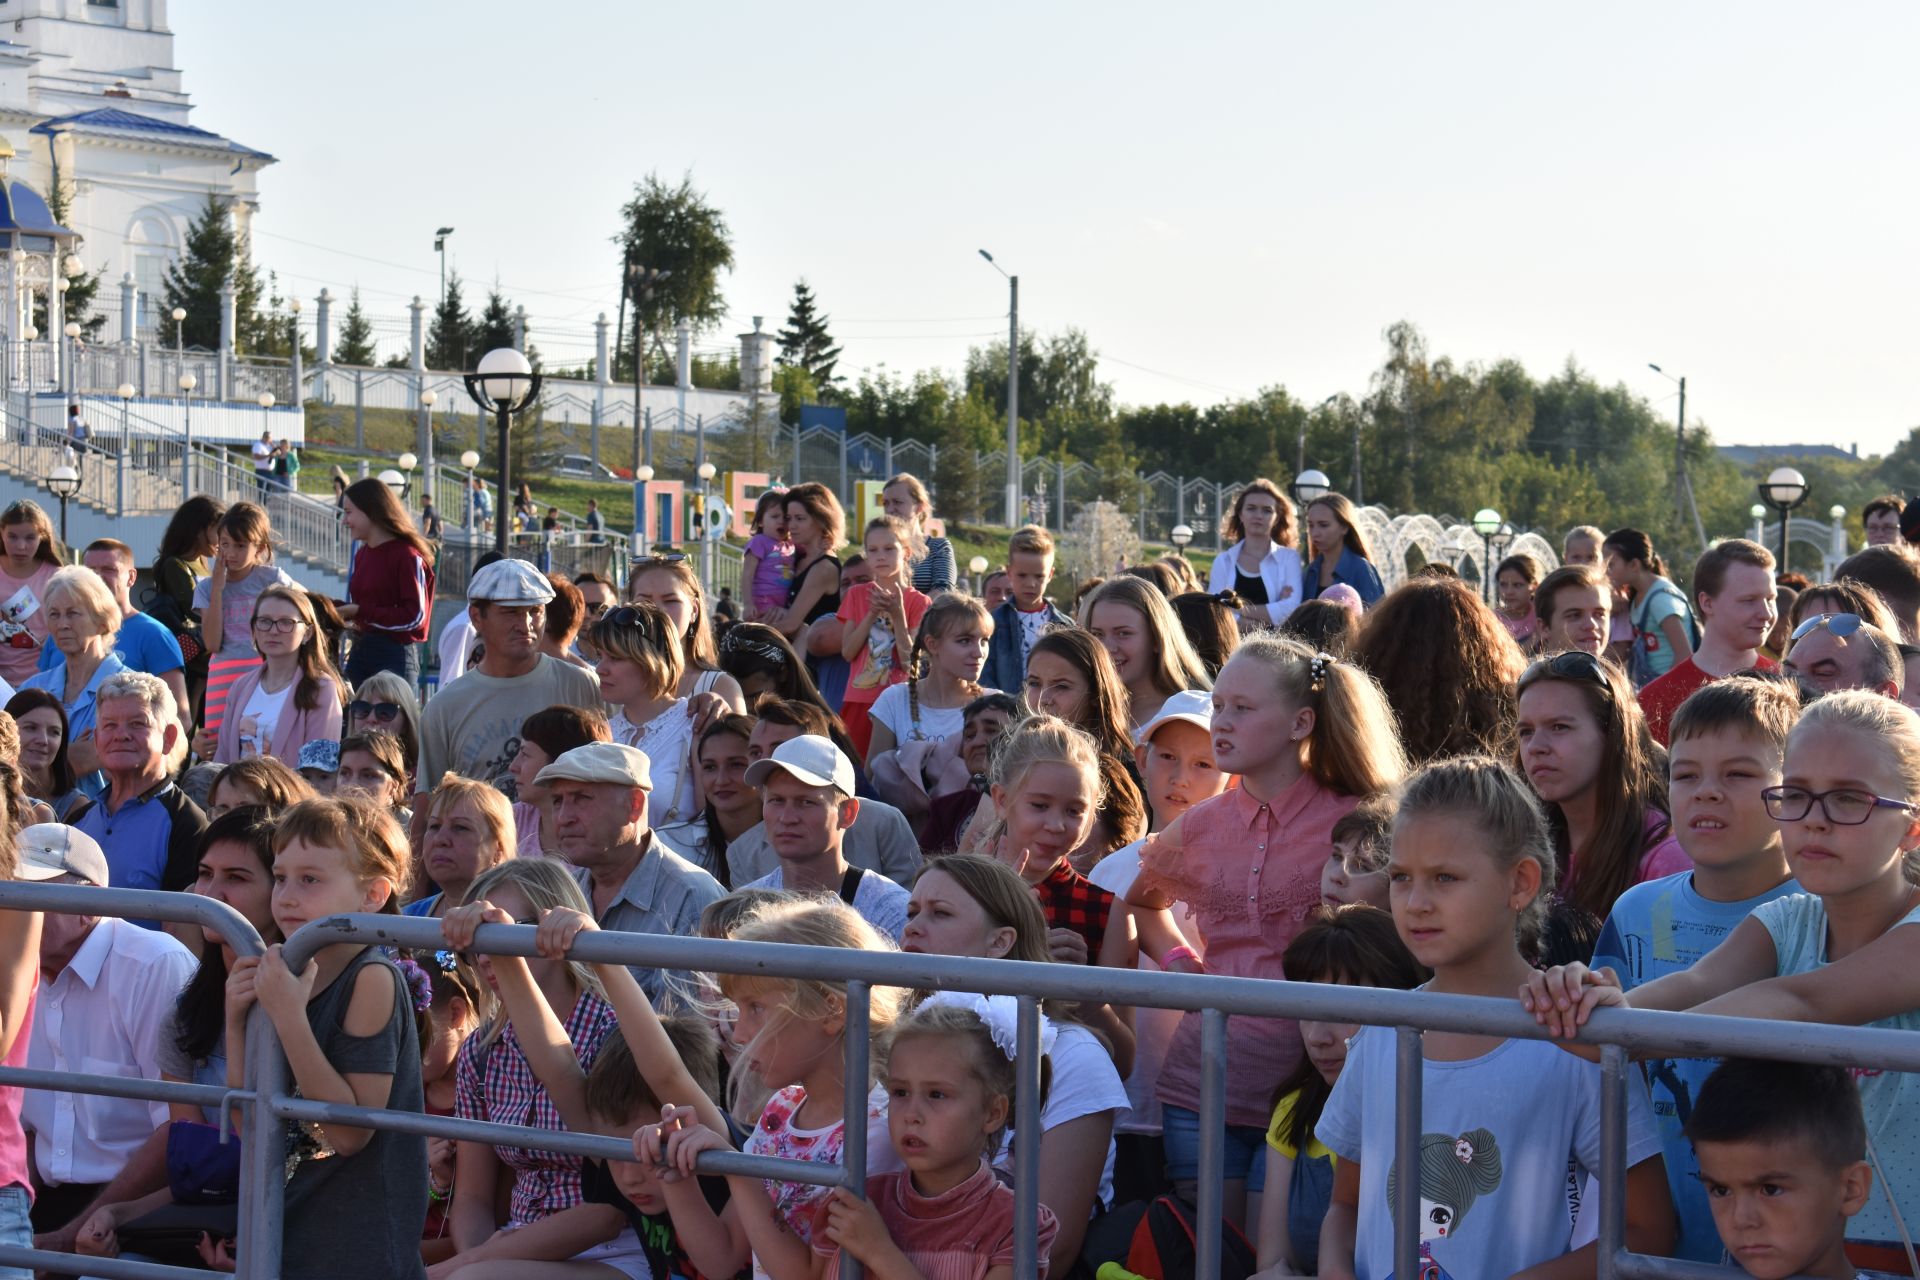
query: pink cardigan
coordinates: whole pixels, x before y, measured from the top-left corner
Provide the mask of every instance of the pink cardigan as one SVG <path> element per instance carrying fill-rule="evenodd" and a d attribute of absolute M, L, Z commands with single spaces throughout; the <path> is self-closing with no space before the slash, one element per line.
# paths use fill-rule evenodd
<path fill-rule="evenodd" d="M 317 682 L 320 693 L 318 707 L 309 711 L 297 708 L 291 692 L 275 727 L 268 749 L 263 752 L 292 767 L 305 743 L 317 740 L 338 741 L 343 725 L 343 711 L 336 682 L 330 677 L 321 677 Z M 258 666 L 243 675 L 230 686 L 227 705 L 230 713 L 223 718 L 219 731 L 214 759 L 218 763 L 233 763 L 240 759 L 239 742 L 240 722 L 246 705 L 263 678 L 265 666 Z"/>

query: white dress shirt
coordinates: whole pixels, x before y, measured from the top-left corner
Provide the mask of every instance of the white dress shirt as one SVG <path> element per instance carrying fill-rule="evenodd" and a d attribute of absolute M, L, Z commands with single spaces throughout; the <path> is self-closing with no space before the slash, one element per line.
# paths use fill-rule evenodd
<path fill-rule="evenodd" d="M 116 918 L 102 918 L 64 969 L 50 981 L 43 975 L 30 1034 L 28 1066 L 37 1069 L 159 1080 L 156 1039 L 197 965 L 192 953 L 173 937 Z M 22 1108 L 22 1124 L 33 1134 L 35 1166 L 49 1184 L 90 1184 L 111 1181 L 130 1157 L 169 1117 L 164 1103 L 27 1089 Z"/>

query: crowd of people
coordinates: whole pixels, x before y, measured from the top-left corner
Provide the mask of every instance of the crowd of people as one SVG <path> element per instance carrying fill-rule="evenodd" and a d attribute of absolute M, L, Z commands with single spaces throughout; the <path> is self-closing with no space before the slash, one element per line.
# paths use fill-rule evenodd
<path fill-rule="evenodd" d="M 1817 583 L 1791 580 L 1755 542 L 1718 541 L 1678 586 L 1643 531 L 1574 528 L 1553 571 L 1522 555 L 1497 565 L 1490 602 L 1441 564 L 1388 591 L 1346 498 L 1295 505 L 1267 479 L 1239 492 L 1205 584 L 1177 554 L 1062 590 L 1046 530 L 1015 530 L 1002 566 L 969 594 L 919 479 L 897 475 L 863 530 L 822 484 L 770 490 L 758 500 L 737 600 L 712 600 L 684 554 L 639 558 L 625 584 L 484 556 L 451 623 L 433 632 L 434 548 L 379 480 L 345 486 L 340 510 L 357 545 L 344 599 L 310 593 L 277 566 L 267 509 L 189 500 L 145 568 L 122 542 L 94 541 L 74 564 L 33 502 L 0 511 L 1 873 L 53 883 L 191 891 L 229 904 L 271 945 L 259 959 L 197 925 L 0 911 L 0 1061 L 242 1088 L 251 1011 L 271 1021 L 301 1097 L 630 1139 L 633 1159 L 610 1161 L 326 1123 L 290 1125 L 284 1267 L 289 1276 L 820 1278 L 851 1254 L 875 1276 L 1012 1277 L 1015 1148 L 1037 1142 L 1043 1275 L 1127 1277 L 1152 1214 L 1191 1215 L 1203 1158 L 1220 1161 L 1231 1275 L 1387 1278 L 1394 1269 L 1396 1043 L 1387 1029 L 1236 1015 L 1227 1019 L 1225 1125 L 1203 1133 L 1201 1013 L 1047 1002 L 1036 1134 L 1013 1132 L 1017 1016 L 1012 998 L 874 988 L 864 1004 L 874 1052 L 863 1115 L 846 1115 L 846 982 L 572 961 L 571 943 L 592 929 L 1492 996 L 1531 1009 L 1552 1040 L 1428 1033 L 1419 1160 L 1422 1276 L 1594 1275 L 1602 1140 L 1600 1067 L 1578 1029 L 1612 1005 L 1920 1030 L 1920 929 L 1920 688 L 1920 557 L 1894 530 Z M 1904 1224 L 1920 1201 L 1920 1107 L 1904 1074 L 1676 1057 L 1642 1062 L 1628 1096 L 1624 1228 L 1630 1248 L 1768 1277 L 1915 1274 Z M 215 1109 L 0 1087 L 0 1239 L 76 1254 L 233 1268 L 238 1162 Z M 309 921 L 351 911 L 437 919 L 446 945 L 427 953 L 334 943 L 295 975 L 278 945 Z M 849 1123 L 867 1131 L 868 1192 L 699 1172 L 708 1150 L 837 1161 Z M 481 923 L 537 925 L 534 957 L 474 954 Z M 423 705 L 420 655 L 431 644 L 442 679 Z"/>

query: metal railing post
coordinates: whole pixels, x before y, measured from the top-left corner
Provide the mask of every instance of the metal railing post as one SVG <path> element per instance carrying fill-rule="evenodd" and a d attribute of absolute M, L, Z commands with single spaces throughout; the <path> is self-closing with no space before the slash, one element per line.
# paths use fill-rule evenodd
<path fill-rule="evenodd" d="M 1198 1162 L 1196 1274 L 1204 1280 L 1217 1280 L 1221 1263 L 1224 1162 L 1226 1039 L 1227 1015 L 1216 1008 L 1202 1011 L 1202 1030 Z"/>
<path fill-rule="evenodd" d="M 1601 1172 L 1594 1180 L 1600 1195 L 1600 1205 L 1597 1280 L 1616 1280 L 1620 1256 L 1625 1252 L 1624 1221 L 1626 1179 L 1627 1059 L 1625 1050 L 1615 1044 L 1602 1049 L 1601 1142 Z"/>
<path fill-rule="evenodd" d="M 1039 1001 L 1028 994 L 1017 998 L 1016 1049 L 1015 1059 L 1016 1075 L 1014 1140 L 1015 1182 L 1014 1255 L 1016 1280 L 1038 1280 L 1039 1159 L 1041 1146 L 1041 1103 L 1040 1016 Z"/>
<path fill-rule="evenodd" d="M 1423 1035 L 1416 1027 L 1396 1026 L 1395 1137 L 1395 1168 L 1399 1171 L 1393 1206 L 1394 1271 L 1397 1276 L 1412 1277 L 1420 1275 L 1419 1244 L 1421 1186 L 1419 1153 L 1424 1069 Z"/>
<path fill-rule="evenodd" d="M 864 1199 L 867 1173 L 867 1108 L 870 1089 L 870 989 L 868 983 L 856 981 L 847 983 L 844 1027 L 845 1047 L 843 1136 L 842 1163 L 845 1187 L 854 1195 Z M 851 1280 L 863 1280 L 864 1268 L 858 1259 L 847 1253 L 841 1259 L 841 1274 Z"/>

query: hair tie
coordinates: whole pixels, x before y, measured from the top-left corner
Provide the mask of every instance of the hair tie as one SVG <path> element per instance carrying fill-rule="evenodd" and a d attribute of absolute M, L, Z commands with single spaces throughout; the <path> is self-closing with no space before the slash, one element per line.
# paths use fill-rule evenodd
<path fill-rule="evenodd" d="M 1224 589 L 1213 596 L 1213 603 L 1224 608 L 1233 609 L 1239 607 L 1241 602 L 1236 592 L 1231 589 Z"/>
<path fill-rule="evenodd" d="M 1310 689 L 1312 693 L 1317 694 L 1324 692 L 1328 670 L 1338 662 L 1335 656 L 1324 651 L 1316 652 L 1310 663 Z"/>
<path fill-rule="evenodd" d="M 975 1014 L 986 1027 L 995 1045 L 1011 1061 L 1016 1059 L 1018 1039 L 1018 1000 L 1009 994 L 988 996 L 975 993 L 939 990 L 923 1001 L 923 1006 L 950 1006 L 965 1009 Z M 1057 1031 L 1050 1020 L 1043 1015 L 1039 1018 L 1040 1048 L 1043 1055 L 1050 1053 L 1057 1037 Z"/>
<path fill-rule="evenodd" d="M 431 1010 L 433 999 L 432 985 L 428 974 L 416 961 L 409 957 L 402 956 L 395 961 L 407 984 L 415 1017 L 425 1015 Z"/>

